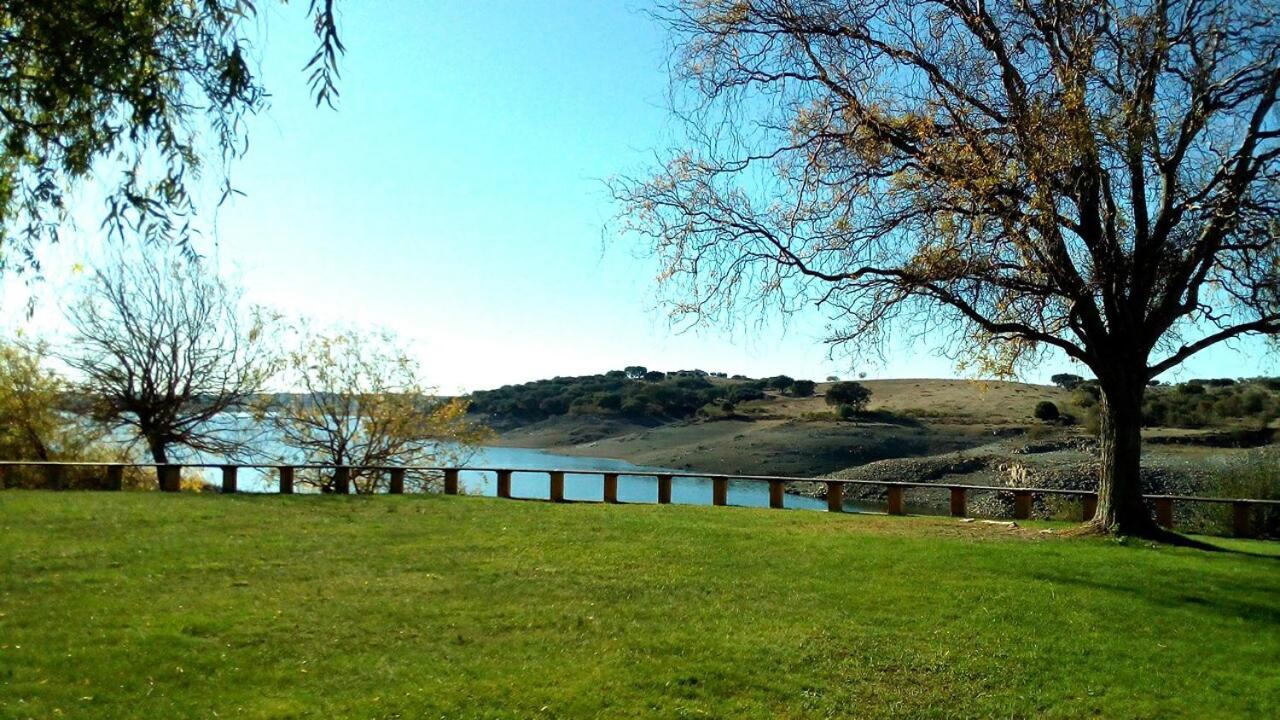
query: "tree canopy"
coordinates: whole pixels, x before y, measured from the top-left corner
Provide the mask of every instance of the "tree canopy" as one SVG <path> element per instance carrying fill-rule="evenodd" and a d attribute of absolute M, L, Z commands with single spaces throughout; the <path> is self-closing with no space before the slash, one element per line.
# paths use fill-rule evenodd
<path fill-rule="evenodd" d="M 265 107 L 268 95 L 254 71 L 252 34 L 262 20 L 252 0 L 66 0 L 59 2 L 0 0 L 0 269 L 23 270 L 38 267 L 36 252 L 42 241 L 55 240 L 68 218 L 69 193 L 89 176 L 101 178 L 107 205 L 103 226 L 117 235 L 137 233 L 148 239 L 185 242 L 192 232 L 189 221 L 197 206 L 192 187 L 210 162 L 226 163 L 246 151 L 245 119 Z M 342 50 L 332 0 L 309 0 L 308 13 L 314 24 L 318 47 L 306 65 L 316 103 L 331 103 L 336 96 L 337 63 Z M 232 188 L 224 182 L 224 197 Z"/>
<path fill-rule="evenodd" d="M 833 341 L 864 352 L 878 350 L 895 333 L 927 333 L 961 363 L 982 374 L 1012 375 L 1054 349 L 1090 368 L 1104 390 L 1103 455 L 1098 526 L 1111 530 L 1152 531 L 1138 488 L 1140 406 L 1147 381 L 1217 342 L 1280 332 L 1280 126 L 1275 109 L 1280 83 L 1280 8 L 1264 0 L 1044 0 L 879 0 L 859 4 L 822 0 L 685 0 L 661 11 L 675 38 L 675 95 L 690 141 L 651 176 L 615 180 L 623 232 L 642 237 L 662 263 L 661 275 L 679 313 L 716 320 L 749 305 L 790 312 L 811 301 L 831 312 Z"/>

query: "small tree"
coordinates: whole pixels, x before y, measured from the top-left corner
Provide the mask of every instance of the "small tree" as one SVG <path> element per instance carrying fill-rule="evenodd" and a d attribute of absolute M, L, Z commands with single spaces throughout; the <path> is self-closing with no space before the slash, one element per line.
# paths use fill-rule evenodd
<path fill-rule="evenodd" d="M 1039 401 L 1034 408 L 1034 417 L 1039 420 L 1050 422 L 1058 420 L 1060 416 L 1058 407 L 1052 401 Z"/>
<path fill-rule="evenodd" d="M 74 333 L 61 359 L 82 377 L 81 390 L 91 399 L 94 418 L 130 432 L 145 444 L 154 462 L 167 463 L 174 445 L 225 456 L 239 452 L 247 440 L 233 412 L 246 409 L 277 369 L 275 339 L 265 330 L 270 318 L 258 308 L 244 309 L 239 289 L 219 278 L 208 266 L 170 253 L 143 253 L 117 257 L 94 272 L 78 301 L 65 313 Z"/>
<path fill-rule="evenodd" d="M 1084 380 L 1080 375 L 1068 374 L 1063 373 L 1053 375 L 1050 379 L 1053 384 L 1064 389 L 1070 390 L 1074 389 L 1081 384 Z"/>
<path fill-rule="evenodd" d="M 0 457 L 7 460 L 120 462 L 128 459 L 123 449 L 105 444 L 102 430 L 78 417 L 68 405 L 72 401 L 70 383 L 47 367 L 48 353 L 44 343 L 24 344 L 0 342 L 0 448 Z M 99 467 L 9 467 L 0 476 L 0 487 L 36 487 L 59 488 L 100 487 L 105 480 Z M 131 480 L 137 473 L 129 473 Z"/>
<path fill-rule="evenodd" d="M 767 379 L 767 387 L 781 392 L 785 392 L 792 386 L 795 381 L 791 377 L 784 375 L 777 375 Z"/>
<path fill-rule="evenodd" d="M 633 380 L 643 379 L 648 372 L 647 367 L 635 365 L 624 368 L 624 372 L 627 377 Z"/>
<path fill-rule="evenodd" d="M 811 380 L 795 380 L 791 386 L 790 393 L 796 397 L 809 397 L 813 395 L 817 384 Z"/>
<path fill-rule="evenodd" d="M 468 401 L 460 398 L 442 398 L 420 380 L 418 363 L 387 333 L 370 334 L 351 331 L 317 335 L 303 330 L 298 345 L 287 355 L 287 378 L 300 392 L 260 408 L 259 418 L 275 430 L 279 442 L 292 453 L 277 460 L 283 463 L 316 464 L 350 467 L 350 480 L 357 494 L 372 493 L 387 487 L 387 472 L 372 467 L 395 465 L 460 465 L 490 433 L 488 429 L 467 420 Z M 328 492 L 334 491 L 334 476 L 325 472 L 301 473 L 295 481 Z M 422 490 L 436 479 L 433 473 L 411 472 L 406 475 L 407 486 Z"/>
<path fill-rule="evenodd" d="M 825 400 L 828 405 L 837 406 L 850 406 L 857 412 L 865 411 L 871 396 L 871 391 L 860 383 L 852 381 L 837 382 L 829 387 L 825 395 Z"/>
<path fill-rule="evenodd" d="M 654 370 L 656 371 L 648 371 L 643 374 L 643 379 L 650 382 L 658 382 L 663 380 L 667 377 L 665 372 Z"/>

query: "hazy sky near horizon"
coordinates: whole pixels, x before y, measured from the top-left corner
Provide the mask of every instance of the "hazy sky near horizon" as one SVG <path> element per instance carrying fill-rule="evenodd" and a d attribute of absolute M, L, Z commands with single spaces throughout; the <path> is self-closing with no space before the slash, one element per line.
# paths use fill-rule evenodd
<path fill-rule="evenodd" d="M 246 194 L 214 212 L 206 199 L 204 251 L 244 285 L 248 299 L 326 325 L 390 328 L 416 350 L 430 382 L 451 393 L 552 376 L 599 372 L 634 364 L 663 369 L 699 368 L 752 375 L 930 377 L 955 375 L 952 361 L 936 356 L 929 344 L 900 343 L 885 363 L 854 363 L 823 345 L 828 319 L 820 312 L 758 326 L 751 317 L 735 330 L 718 327 L 682 332 L 671 326 L 656 294 L 656 268 L 639 247 L 604 232 L 614 209 L 602 181 L 613 174 L 643 171 L 679 132 L 667 109 L 666 36 L 640 4 L 609 0 L 422 2 L 342 2 L 341 27 L 346 47 L 337 112 L 313 107 L 301 69 L 314 46 L 302 7 L 261 3 L 268 16 L 259 44 L 263 75 L 273 96 L 270 111 L 250 121 L 250 154 L 233 166 L 233 183 Z M 76 211 L 80 227 L 63 245 L 44 252 L 46 280 L 28 289 L 12 277 L 5 280 L 5 325 L 57 337 L 74 266 L 97 251 L 102 210 L 89 187 Z M 1180 373 L 1182 377 L 1275 374 L 1275 365 L 1260 343 L 1245 343 L 1237 353 L 1223 348 L 1199 357 Z M 1026 378 L 1035 381 L 1082 369 L 1057 355 Z M 21 300 L 34 292 L 38 303 L 34 317 L 27 321 Z"/>

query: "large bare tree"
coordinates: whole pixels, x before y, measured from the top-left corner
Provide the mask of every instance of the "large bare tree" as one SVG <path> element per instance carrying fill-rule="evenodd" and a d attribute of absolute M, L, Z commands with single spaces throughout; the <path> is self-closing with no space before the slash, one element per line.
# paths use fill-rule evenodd
<path fill-rule="evenodd" d="M 677 312 L 711 319 L 752 302 L 789 310 L 810 299 L 834 311 L 836 341 L 860 350 L 876 348 L 893 332 L 928 330 L 956 357 L 981 371 L 1010 374 L 1054 350 L 1092 369 L 1102 388 L 1102 457 L 1096 530 L 1152 535 L 1158 532 L 1140 496 L 1140 413 L 1146 383 L 1206 348 L 1234 338 L 1280 333 L 1280 124 L 1275 105 L 1280 84 L 1280 7 L 1268 0 L 686 0 L 661 11 L 675 38 L 675 95 L 691 141 L 652 176 L 616 181 L 625 231 L 643 236 L 661 259 Z"/>
<path fill-rule="evenodd" d="M 272 320 L 259 309 L 243 307 L 240 291 L 204 264 L 169 252 L 143 252 L 117 256 L 94 271 L 83 288 L 83 296 L 65 311 L 74 334 L 61 358 L 76 374 L 97 418 L 130 431 L 143 442 L 156 463 L 171 462 L 170 450 L 175 445 L 226 456 L 240 450 L 245 440 L 244 423 L 234 413 L 246 410 L 279 366 L 272 336 L 266 331 Z"/>

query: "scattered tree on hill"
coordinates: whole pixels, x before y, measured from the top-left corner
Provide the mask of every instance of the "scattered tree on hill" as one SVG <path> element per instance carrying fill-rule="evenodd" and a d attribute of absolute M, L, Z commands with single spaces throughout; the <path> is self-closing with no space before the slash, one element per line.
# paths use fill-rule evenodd
<path fill-rule="evenodd" d="M 643 379 L 649 371 L 645 366 L 629 366 L 624 369 L 624 372 L 628 378 L 635 380 Z"/>
<path fill-rule="evenodd" d="M 1053 384 L 1068 390 L 1073 390 L 1085 380 L 1080 375 L 1068 374 L 1054 374 L 1050 379 Z"/>
<path fill-rule="evenodd" d="M 1040 401 L 1035 405 L 1034 412 L 1034 417 L 1039 420 L 1050 422 L 1058 420 L 1060 415 L 1057 405 L 1050 401 Z"/>
<path fill-rule="evenodd" d="M 848 381 L 835 383 L 828 388 L 825 394 L 825 401 L 828 405 L 837 406 L 847 406 L 853 408 L 856 413 L 865 411 L 871 396 L 870 390 L 858 382 Z"/>
<path fill-rule="evenodd" d="M 656 371 L 649 371 L 643 374 L 643 379 L 649 382 L 659 382 L 663 380 L 667 377 L 665 372 L 654 370 Z"/>
<path fill-rule="evenodd" d="M 41 241 L 54 240 L 68 217 L 69 196 L 78 185 L 95 176 L 102 178 L 107 208 L 104 227 L 118 235 L 136 232 L 153 239 L 186 241 L 191 232 L 187 219 L 196 211 L 191 187 L 209 162 L 224 164 L 246 151 L 246 119 L 266 106 L 267 92 L 254 73 L 251 34 L 258 33 L 263 19 L 249 0 L 157 0 L 145 3 L 98 0 L 67 2 L 0 1 L 0 59 L 0 259 L 0 268 L 37 269 L 36 253 Z M 320 46 L 306 66 L 317 103 L 330 102 L 336 95 L 337 60 L 343 49 L 336 27 L 333 0 L 311 0 L 310 12 Z M 107 177 L 119 178 L 114 186 L 106 186 Z"/>
<path fill-rule="evenodd" d="M 782 392 L 786 392 L 795 382 L 793 378 L 785 375 L 779 375 L 767 378 L 767 387 Z"/>
<path fill-rule="evenodd" d="M 243 307 L 240 290 L 217 276 L 210 267 L 168 252 L 118 255 L 97 269 L 82 288 L 82 296 L 65 312 L 74 334 L 61 359 L 82 379 L 81 390 L 92 401 L 92 416 L 113 427 L 129 431 L 145 444 L 154 462 L 167 463 L 174 445 L 221 455 L 234 455 L 246 440 L 230 412 L 246 408 L 276 370 L 276 339 L 266 331 L 270 319 L 259 309 Z"/>
<path fill-rule="evenodd" d="M 811 380 L 795 380 L 791 386 L 790 390 L 790 394 L 796 397 L 809 397 L 813 395 L 817 384 Z"/>
<path fill-rule="evenodd" d="M 830 375 L 826 377 L 826 381 L 829 382 L 836 382 L 841 381 L 839 377 L 834 375 Z"/>
<path fill-rule="evenodd" d="M 1066 2 L 888 0 L 878 3 L 772 0 L 673 0 L 663 13 L 675 36 L 673 70 L 689 91 L 681 111 L 692 147 L 677 153 L 652 179 L 616 181 L 624 231 L 643 236 L 663 264 L 660 275 L 679 311 L 713 321 L 744 307 L 776 307 L 785 314 L 812 298 L 845 324 L 830 340 L 871 353 L 908 327 L 927 329 L 976 372 L 1011 377 L 1054 349 L 1090 368 L 1101 386 L 1101 466 L 1096 531 L 1160 535 L 1142 498 L 1140 425 L 1146 382 L 1208 347 L 1237 337 L 1280 334 L 1280 127 L 1275 110 L 1280 84 L 1280 27 L 1273 3 L 1257 0 L 1205 3 L 1198 0 Z"/>
<path fill-rule="evenodd" d="M 389 481 L 386 471 L 368 467 L 402 465 L 459 465 L 489 434 L 488 430 L 467 420 L 468 400 L 441 398 L 421 382 L 418 363 L 389 335 L 350 331 L 319 335 L 303 330 L 299 344 L 287 355 L 287 382 L 301 391 L 259 410 L 260 418 L 275 430 L 281 444 L 293 451 L 293 456 L 277 459 L 282 462 L 350 467 L 350 484 L 357 493 L 372 493 L 386 488 Z M 297 474 L 296 481 L 332 493 L 335 480 L 331 472 L 310 472 Z M 406 474 L 406 487 L 420 489 L 435 481 L 433 474 L 417 471 Z"/>

